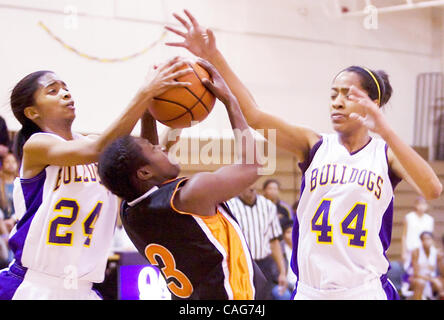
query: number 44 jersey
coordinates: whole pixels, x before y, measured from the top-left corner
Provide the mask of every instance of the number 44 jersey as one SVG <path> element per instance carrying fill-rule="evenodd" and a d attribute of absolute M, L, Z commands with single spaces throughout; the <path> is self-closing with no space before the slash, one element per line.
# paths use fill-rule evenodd
<path fill-rule="evenodd" d="M 14 253 L 16 263 L 26 268 L 49 275 L 62 278 L 72 276 L 78 279 L 93 282 L 102 282 L 109 252 L 113 237 L 118 208 L 118 199 L 100 183 L 97 171 L 96 164 L 89 164 L 66 167 L 50 165 L 34 177 L 29 179 L 17 178 L 14 184 L 14 204 L 18 222 L 11 233 L 9 244 Z M 38 133 L 55 137 L 62 140 L 59 136 L 47 133 Z M 75 139 L 87 139 L 87 137 L 75 135 Z"/>
<path fill-rule="evenodd" d="M 385 275 L 389 266 L 385 253 L 389 246 L 391 238 L 393 207 L 393 190 L 399 180 L 389 169 L 387 158 L 387 145 L 382 139 L 373 138 L 360 150 L 351 153 L 340 143 L 338 135 L 322 135 L 321 140 L 313 147 L 306 162 L 300 164 L 302 171 L 301 195 L 293 231 L 293 244 L 292 267 L 302 284 L 318 290 L 347 289 L 354 288 Z"/>

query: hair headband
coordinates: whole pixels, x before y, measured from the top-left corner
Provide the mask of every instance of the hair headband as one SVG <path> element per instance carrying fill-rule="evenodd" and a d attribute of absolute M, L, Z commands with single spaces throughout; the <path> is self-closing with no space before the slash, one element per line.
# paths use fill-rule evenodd
<path fill-rule="evenodd" d="M 380 105 L 381 103 L 381 91 L 379 83 L 376 77 L 375 76 L 368 68 L 362 67 L 362 69 L 364 69 L 372 78 L 376 84 L 378 92 L 378 99 Z"/>

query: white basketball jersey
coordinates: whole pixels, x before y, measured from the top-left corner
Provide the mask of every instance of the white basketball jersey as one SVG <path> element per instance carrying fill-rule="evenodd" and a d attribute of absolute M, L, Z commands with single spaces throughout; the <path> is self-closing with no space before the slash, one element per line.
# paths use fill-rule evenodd
<path fill-rule="evenodd" d="M 419 274 L 426 277 L 428 276 L 431 277 L 436 277 L 437 275 L 438 263 L 438 250 L 433 246 L 430 247 L 429 255 L 427 255 L 425 251 L 423 246 L 422 245 L 418 248 L 419 252 L 418 259 L 419 270 Z M 413 271 L 412 269 L 412 273 L 413 275 Z"/>
<path fill-rule="evenodd" d="M 64 278 L 68 276 L 83 280 L 94 282 L 102 282 L 115 227 L 119 200 L 100 183 L 95 163 L 68 167 L 49 165 L 41 173 L 30 179 L 17 178 L 14 187 L 14 200 L 16 216 L 19 220 L 11 233 L 9 244 L 15 255 L 16 262 L 27 268 L 53 276 Z M 88 138 L 75 134 L 75 139 L 86 139 Z M 60 136 L 51 135 L 63 140 Z M 36 133 L 48 135 L 50 133 Z"/>
<path fill-rule="evenodd" d="M 308 160 L 300 165 L 303 173 L 300 197 L 293 234 L 293 244 L 292 267 L 300 282 L 308 286 L 317 289 L 346 289 L 356 287 L 367 281 L 373 280 L 386 274 L 389 264 L 385 254 L 391 239 L 393 204 L 393 189 L 399 179 L 389 172 L 386 153 L 388 148 L 383 140 L 374 138 L 361 149 L 351 154 L 340 142 L 337 134 L 322 135 L 322 139 L 312 149 Z"/>
<path fill-rule="evenodd" d="M 406 249 L 410 252 L 417 248 L 421 247 L 422 245 L 420 237 L 421 233 L 425 231 L 433 232 L 434 226 L 434 218 L 430 215 L 426 213 L 422 215 L 417 214 L 417 213 L 413 211 L 406 214 L 405 218 L 407 227 L 406 234 Z"/>

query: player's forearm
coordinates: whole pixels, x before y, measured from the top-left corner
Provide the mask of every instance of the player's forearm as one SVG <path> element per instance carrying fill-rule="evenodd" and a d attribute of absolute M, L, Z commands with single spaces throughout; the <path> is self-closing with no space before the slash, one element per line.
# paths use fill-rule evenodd
<path fill-rule="evenodd" d="M 420 189 L 425 197 L 430 200 L 439 197 L 442 191 L 442 184 L 429 164 L 397 135 L 391 128 L 387 127 L 383 131 L 381 135 L 388 145 L 402 166 L 410 177 Z"/>
<path fill-rule="evenodd" d="M 148 140 L 148 141 L 154 145 L 160 144 L 159 143 L 159 139 L 157 129 L 156 121 L 148 111 L 145 111 L 141 119 L 141 137 Z"/>
<path fill-rule="evenodd" d="M 231 125 L 233 130 L 235 142 L 238 151 L 240 151 L 241 162 L 243 164 L 257 164 L 256 149 L 256 142 L 243 115 L 243 114 L 235 97 L 227 103 L 226 107 Z"/>
<path fill-rule="evenodd" d="M 96 140 L 95 145 L 96 152 L 99 153 L 110 143 L 116 139 L 123 136 L 128 135 L 131 133 L 138 120 L 140 119 L 146 110 L 147 106 L 147 102 L 154 96 L 150 91 L 139 91 L 136 95 L 131 101 L 128 106 L 124 111 L 105 131 L 100 137 Z"/>
<path fill-rule="evenodd" d="M 257 106 L 255 101 L 253 97 L 249 91 L 233 71 L 224 57 L 218 50 L 216 54 L 211 56 L 209 60 L 216 68 L 222 76 L 231 90 L 238 100 L 241 109 L 247 121 L 248 125 L 254 128 L 257 121 L 255 115 L 255 111 L 257 111 Z"/>

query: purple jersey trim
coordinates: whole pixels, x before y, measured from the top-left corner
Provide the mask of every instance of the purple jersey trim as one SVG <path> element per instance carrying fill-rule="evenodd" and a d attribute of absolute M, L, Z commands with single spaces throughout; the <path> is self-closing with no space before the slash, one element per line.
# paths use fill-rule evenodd
<path fill-rule="evenodd" d="M 381 228 L 379 234 L 380 239 L 383 247 L 384 254 L 385 256 L 385 253 L 388 249 L 390 245 L 391 241 L 392 230 L 393 222 L 393 197 L 392 199 L 383 215 L 382 219 Z"/>
<path fill-rule="evenodd" d="M 388 146 L 386 143 L 385 148 L 385 152 L 387 163 L 388 169 L 388 173 L 393 190 L 395 189 L 395 188 L 399 183 L 402 179 L 403 178 L 398 177 L 394 171 L 391 168 L 389 164 L 388 157 Z"/>
<path fill-rule="evenodd" d="M 310 165 L 317 151 L 322 144 L 323 140 L 323 137 L 321 137 L 319 141 L 312 147 L 309 153 L 309 155 L 307 159 L 305 159 L 305 161 L 301 163 L 299 163 L 299 166 L 302 172 L 302 174 L 303 176 Z"/>
<path fill-rule="evenodd" d="M 363 146 L 357 150 L 352 152 L 349 152 L 350 155 L 354 155 L 358 153 L 370 144 L 372 141 L 373 140 L 371 136 L 370 139 L 364 146 Z"/>
<path fill-rule="evenodd" d="M 294 220 L 292 232 L 292 238 L 293 248 L 291 258 L 291 268 L 299 281 L 299 273 L 297 257 L 298 252 L 299 232 L 299 222 L 298 220 L 297 209 L 294 215 Z M 299 199 L 300 198 L 305 188 L 305 176 L 303 173 L 302 177 L 300 195 Z M 296 295 L 297 289 L 298 281 L 296 281 L 294 290 L 291 297 L 291 300 L 293 300 L 295 295 Z"/>
<path fill-rule="evenodd" d="M 0 300 L 12 300 L 13 297 L 17 289 L 22 283 L 27 270 L 27 269 L 21 266 L 14 262 L 9 268 L 5 270 L 0 273 Z"/>
<path fill-rule="evenodd" d="M 388 279 L 387 275 L 382 275 L 380 278 L 382 287 L 386 295 L 388 301 L 389 300 L 400 300 L 400 297 L 396 289 L 388 280 Z"/>
<path fill-rule="evenodd" d="M 22 179 L 20 180 L 24 198 L 25 200 L 26 211 L 22 218 L 19 221 L 16 226 L 17 230 L 13 236 L 9 239 L 9 246 L 14 253 L 14 257 L 17 263 L 21 265 L 22 252 L 27 235 L 31 224 L 35 214 L 39 208 L 42 202 L 43 190 L 46 177 L 46 170 L 44 170 L 36 176 L 30 179 Z"/>
<path fill-rule="evenodd" d="M 293 248 L 292 252 L 291 261 L 291 267 L 298 280 L 299 280 L 299 273 L 297 257 L 298 250 L 299 234 L 299 222 L 297 216 L 297 209 L 294 213 L 294 221 L 292 235 Z M 305 187 L 305 173 L 308 168 L 313 160 L 316 153 L 322 144 L 323 140 L 322 135 L 318 142 L 312 147 L 310 151 L 307 159 L 303 162 L 298 164 L 302 172 L 302 177 L 300 193 L 299 198 L 300 199 L 304 191 Z M 295 283 L 295 288 L 290 299 L 293 300 L 296 294 L 297 290 L 298 281 Z"/>
<path fill-rule="evenodd" d="M 393 205 L 394 201 L 393 196 L 386 210 L 383 215 L 382 219 L 381 228 L 379 233 L 379 237 L 383 248 L 383 254 L 388 263 L 388 268 L 385 274 L 381 278 L 385 276 L 390 268 L 390 262 L 387 257 L 386 252 L 390 246 L 393 226 Z M 390 298 L 388 295 L 388 299 L 391 300 L 393 295 L 390 293 Z M 383 286 L 385 290 L 385 288 L 383 282 Z M 397 297 L 393 297 L 394 300 Z M 388 288 L 385 292 L 387 293 Z M 391 284 L 390 285 L 392 288 Z"/>

